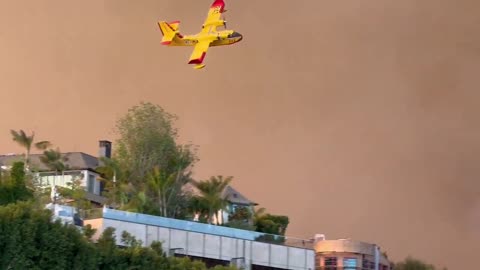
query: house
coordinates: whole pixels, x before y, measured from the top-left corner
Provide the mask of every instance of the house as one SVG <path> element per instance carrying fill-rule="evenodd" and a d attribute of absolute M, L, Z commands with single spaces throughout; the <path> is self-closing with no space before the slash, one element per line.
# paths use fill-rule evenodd
<path fill-rule="evenodd" d="M 383 270 L 391 270 L 392 266 L 385 254 L 381 252 L 380 247 L 375 244 L 347 239 L 325 240 L 324 236 L 320 238 L 315 237 L 315 243 L 314 245 L 316 265 L 316 270 L 327 269 L 339 269 L 350 270 L 360 269 Z"/>
<path fill-rule="evenodd" d="M 258 204 L 250 200 L 245 196 L 235 189 L 229 184 L 224 190 L 221 195 L 222 199 L 226 200 L 227 204 L 224 210 L 219 210 L 218 215 L 219 219 L 218 222 L 214 216 L 213 224 L 226 224 L 229 220 L 229 216 L 234 213 L 237 208 L 241 207 L 245 207 L 253 216 L 254 212 L 254 207 Z M 184 187 L 186 191 L 190 192 L 194 195 L 200 195 L 199 191 L 192 184 L 188 183 Z M 198 222 L 198 216 L 193 219 Z M 249 220 L 250 223 L 253 220 Z"/>
<path fill-rule="evenodd" d="M 74 179 L 79 179 L 81 184 L 87 191 L 86 198 L 94 203 L 101 205 L 105 203 L 106 199 L 101 196 L 103 189 L 103 183 L 99 180 L 100 175 L 95 169 L 102 165 L 100 157 L 111 157 L 111 142 L 102 139 L 99 143 L 99 158 L 82 152 L 69 152 L 61 154 L 65 161 L 63 162 L 67 169 L 62 172 L 54 172 L 50 169 L 40 160 L 41 154 L 30 154 L 30 168 L 36 181 L 40 187 L 46 188 L 51 187 L 60 187 L 71 188 L 70 185 Z M 9 154 L 0 156 L 0 166 L 5 169 L 10 168 L 14 162 L 20 161 L 24 161 L 24 155 L 19 155 Z"/>
<path fill-rule="evenodd" d="M 221 210 L 219 215 L 222 219 L 219 223 L 227 223 L 229 220 L 229 215 L 235 212 L 236 209 L 240 207 L 246 207 L 253 216 L 254 212 L 254 207 L 258 204 L 250 200 L 242 194 L 229 185 L 225 189 L 222 194 L 222 198 L 227 201 L 227 205 L 225 210 Z"/>
<path fill-rule="evenodd" d="M 103 206 L 106 202 L 106 198 L 101 195 L 104 188 L 102 183 L 99 179 L 101 174 L 95 170 L 100 166 L 102 166 L 101 157 L 111 158 L 112 150 L 112 142 L 105 140 L 99 140 L 99 153 L 97 157 L 81 152 L 70 152 L 62 153 L 62 157 L 65 159 L 64 163 L 68 169 L 59 173 L 55 173 L 40 161 L 41 154 L 30 154 L 30 167 L 38 184 L 43 188 L 60 187 L 71 188 L 70 185 L 75 178 L 81 180 L 81 185 L 87 190 L 86 197 L 87 199 L 98 206 Z M 231 186 L 227 186 L 223 192 L 222 197 L 227 200 L 227 207 L 219 212 L 219 224 L 228 222 L 228 218 L 239 206 L 247 207 L 253 215 L 255 203 L 251 201 Z M 24 155 L 6 154 L 8 155 L 0 155 L 0 168 L 7 169 L 15 162 L 24 160 Z M 194 186 L 187 183 L 187 189 L 196 193 Z"/>

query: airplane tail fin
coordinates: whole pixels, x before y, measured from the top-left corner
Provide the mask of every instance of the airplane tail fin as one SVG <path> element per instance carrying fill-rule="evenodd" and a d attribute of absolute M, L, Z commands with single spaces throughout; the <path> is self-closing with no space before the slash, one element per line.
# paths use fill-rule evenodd
<path fill-rule="evenodd" d="M 179 27 L 180 21 L 176 21 L 172 22 L 169 23 L 164 21 L 159 21 L 158 24 L 162 33 L 163 37 L 161 43 L 161 44 L 165 45 L 169 45 L 177 35 L 181 38 L 182 38 L 182 36 L 179 32 Z"/>

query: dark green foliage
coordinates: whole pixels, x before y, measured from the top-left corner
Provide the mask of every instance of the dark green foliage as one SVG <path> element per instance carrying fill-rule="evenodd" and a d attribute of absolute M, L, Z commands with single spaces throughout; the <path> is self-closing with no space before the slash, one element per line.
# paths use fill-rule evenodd
<path fill-rule="evenodd" d="M 92 228 L 91 224 L 87 224 L 87 225 L 83 227 L 83 233 L 87 240 L 92 241 L 92 238 L 95 233 L 96 233 L 97 229 Z"/>
<path fill-rule="evenodd" d="M 200 181 L 192 181 L 192 182 L 199 192 L 201 196 L 196 196 L 195 200 L 197 207 L 204 207 L 207 209 L 201 210 L 202 213 L 208 210 L 208 217 L 209 223 L 213 223 L 214 217 L 217 221 L 219 220 L 218 211 L 224 209 L 227 205 L 227 201 L 222 196 L 222 194 L 225 189 L 230 183 L 232 181 L 233 177 L 230 176 L 225 178 L 220 175 L 218 176 L 211 176 L 208 180 Z"/>
<path fill-rule="evenodd" d="M 266 243 L 281 244 L 285 242 L 285 237 L 283 236 L 268 234 L 266 234 L 255 238 L 256 241 L 264 242 Z"/>
<path fill-rule="evenodd" d="M 286 216 L 280 216 L 268 214 L 265 214 L 265 215 L 258 219 L 255 224 L 256 226 L 256 231 L 270 234 L 281 235 L 285 235 L 289 222 L 289 218 Z"/>
<path fill-rule="evenodd" d="M 48 141 L 42 141 L 34 143 L 35 134 L 33 131 L 31 135 L 27 135 L 23 130 L 16 131 L 11 129 L 11 133 L 13 141 L 17 142 L 20 146 L 24 147 L 26 151 L 25 158 L 25 162 L 26 166 L 24 167 L 28 168 L 29 166 L 29 157 L 32 145 L 33 144 L 34 144 L 35 148 L 39 150 L 44 150 L 51 146 L 51 143 Z"/>
<path fill-rule="evenodd" d="M 174 122 L 177 118 L 156 104 L 142 103 L 129 109 L 126 115 L 118 120 L 116 127 L 119 138 L 116 143 L 117 149 L 113 158 L 109 160 L 100 168 L 107 187 L 109 200 L 123 210 L 170 217 L 179 218 L 186 216 L 185 210 L 188 200 L 182 188 L 190 179 L 191 169 L 197 159 L 191 145 L 181 145 L 176 143 L 177 131 L 174 127 Z M 113 175 L 116 175 L 116 182 L 113 186 Z"/>
<path fill-rule="evenodd" d="M 29 200 L 33 198 L 33 192 L 26 187 L 25 181 L 24 162 L 15 162 L 12 166 L 12 168 L 8 175 L 5 171 L 2 175 L 2 181 L 0 181 L 0 205 L 5 205 L 19 201 L 25 201 Z"/>
<path fill-rule="evenodd" d="M 154 270 L 158 269 L 167 270 L 200 270 L 207 269 L 203 262 L 193 261 L 187 258 L 166 257 L 160 242 L 153 242 L 150 247 L 142 247 L 142 242 L 136 239 L 127 232 L 122 232 L 121 237 L 121 242 L 127 247 L 118 249 L 115 245 L 115 230 L 112 228 L 106 228 L 99 240 L 97 245 L 99 252 L 99 269 L 137 269 Z M 217 267 L 216 270 L 236 270 L 236 268 L 222 267 Z"/>
<path fill-rule="evenodd" d="M 63 157 L 59 149 L 53 150 L 55 149 L 48 149 L 50 150 L 45 150 L 41 156 L 40 157 L 40 161 L 51 170 L 55 172 L 55 173 L 59 173 L 66 170 L 68 168 L 65 164 L 65 162 L 69 160 L 64 156 Z"/>
<path fill-rule="evenodd" d="M 129 109 L 127 114 L 118 120 L 116 129 L 120 137 L 116 143 L 118 148 L 116 155 L 120 165 L 127 169 L 127 176 L 131 182 L 142 182 L 145 177 L 157 165 L 167 176 L 185 169 L 194 163 L 195 157 L 189 146 L 185 146 L 177 145 L 175 141 L 177 137 L 177 131 L 172 124 L 178 117 L 169 113 L 159 106 L 149 103 L 142 103 Z"/>
<path fill-rule="evenodd" d="M 153 270 L 158 269 L 171 270 L 175 269 L 190 270 L 196 270 L 207 269 L 202 262 L 192 261 L 187 258 L 167 258 L 160 242 L 153 242 L 150 247 L 143 247 L 141 241 L 137 240 L 128 233 L 122 232 L 121 239 L 125 247 L 121 248 L 116 245 L 115 228 L 106 228 L 95 245 L 88 240 L 94 232 L 90 227 L 86 227 L 83 232 L 74 226 L 64 224 L 59 221 L 53 222 L 51 211 L 37 208 L 32 202 L 19 202 L 0 207 L 0 269 L 24 270 L 23 269 L 41 270 L 45 269 L 52 270 L 68 269 L 81 270 L 100 269 L 98 270 L 137 269 Z M 216 270 L 233 270 L 236 268 L 217 267 Z"/>
<path fill-rule="evenodd" d="M 437 269 L 434 265 L 428 264 L 418 259 L 416 259 L 411 257 L 407 257 L 405 260 L 394 264 L 394 269 L 397 270 L 437 270 Z M 443 268 L 443 270 L 448 270 L 445 268 Z"/>
<path fill-rule="evenodd" d="M 242 206 L 237 206 L 234 211 L 230 214 L 228 219 L 229 221 L 225 225 L 225 226 L 235 228 L 254 231 L 256 228 L 252 223 L 253 214 L 248 207 Z"/>
<path fill-rule="evenodd" d="M 248 223 L 251 218 L 252 218 L 252 214 L 248 207 L 243 206 L 239 206 L 235 208 L 235 210 L 229 216 L 229 221 L 239 221 Z"/>
<path fill-rule="evenodd" d="M 35 209 L 30 203 L 24 202 L 20 202 L 16 204 L 11 204 L 5 207 L 0 207 L 0 269 L 95 269 L 95 260 L 92 256 L 95 252 L 94 248 L 75 227 L 63 225 L 59 222 L 51 222 L 51 213 L 47 210 L 43 210 Z"/>
<path fill-rule="evenodd" d="M 235 220 L 229 220 L 228 222 L 223 225 L 223 226 L 233 228 L 245 230 L 254 231 L 256 230 L 256 227 L 253 225 L 247 222 Z"/>

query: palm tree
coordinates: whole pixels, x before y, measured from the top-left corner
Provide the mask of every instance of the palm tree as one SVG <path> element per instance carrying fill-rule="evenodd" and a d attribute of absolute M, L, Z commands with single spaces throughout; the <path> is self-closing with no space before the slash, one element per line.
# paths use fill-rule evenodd
<path fill-rule="evenodd" d="M 28 171 L 29 169 L 29 158 L 31 150 L 32 145 L 34 141 L 35 134 L 33 131 L 30 136 L 26 134 L 23 130 L 16 131 L 11 129 L 11 133 L 14 141 L 18 143 L 20 146 L 24 147 L 26 151 L 25 160 L 25 170 Z M 34 143 L 35 148 L 39 150 L 45 150 L 52 145 L 49 141 L 41 141 L 39 142 Z"/>
<path fill-rule="evenodd" d="M 174 185 L 176 180 L 176 174 L 172 174 L 168 175 L 164 172 L 160 170 L 157 165 L 153 170 L 148 176 L 148 184 L 156 194 L 158 206 L 159 206 L 161 216 L 167 217 L 168 213 L 167 213 L 169 205 L 168 196 L 172 191 L 174 189 Z"/>
<path fill-rule="evenodd" d="M 218 211 L 224 209 L 226 206 L 227 202 L 222 196 L 223 191 L 229 184 L 232 181 L 233 177 L 222 178 L 224 176 L 212 176 L 209 180 L 198 182 L 192 181 L 194 185 L 199 191 L 201 196 L 199 198 L 203 205 L 207 205 L 208 209 L 209 224 L 211 224 L 214 216 L 218 224 L 219 220 L 218 215 Z"/>
<path fill-rule="evenodd" d="M 40 161 L 46 165 L 49 169 L 55 172 L 55 180 L 58 175 L 59 172 L 64 172 L 67 168 L 67 167 L 64 162 L 68 160 L 66 157 L 62 157 L 62 156 L 59 150 L 49 149 L 50 150 L 45 150 L 41 156 L 40 157 Z M 55 182 L 54 185 L 55 187 Z"/>
<path fill-rule="evenodd" d="M 126 175 L 124 171 L 121 167 L 116 159 L 104 157 L 101 157 L 100 160 L 103 164 L 95 169 L 100 173 L 99 179 L 104 185 L 105 191 L 103 195 L 108 198 L 108 203 L 114 206 L 118 206 L 116 201 L 120 201 L 120 207 L 123 206 L 122 193 L 124 191 L 126 191 L 123 184 Z"/>
<path fill-rule="evenodd" d="M 48 168 L 57 173 L 59 172 L 63 172 L 66 168 L 67 167 L 64 162 L 68 160 L 66 157 L 62 157 L 62 156 L 59 150 L 50 149 L 44 151 L 42 156 L 40 156 L 40 161 L 45 164 Z"/>
<path fill-rule="evenodd" d="M 265 217 L 266 213 L 266 209 L 263 207 L 259 208 L 254 210 L 253 219 L 253 223 L 256 224 L 257 224 L 258 221 Z"/>

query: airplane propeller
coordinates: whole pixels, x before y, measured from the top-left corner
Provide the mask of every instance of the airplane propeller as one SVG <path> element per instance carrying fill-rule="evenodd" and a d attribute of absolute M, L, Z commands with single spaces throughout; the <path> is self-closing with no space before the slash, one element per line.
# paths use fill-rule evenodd
<path fill-rule="evenodd" d="M 224 27 L 226 30 L 227 28 L 227 24 L 226 17 L 225 14 L 223 19 Z"/>

